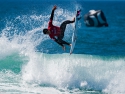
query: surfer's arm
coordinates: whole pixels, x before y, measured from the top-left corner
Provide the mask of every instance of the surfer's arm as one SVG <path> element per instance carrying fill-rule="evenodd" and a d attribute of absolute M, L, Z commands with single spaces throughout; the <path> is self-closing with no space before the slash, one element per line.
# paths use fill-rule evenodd
<path fill-rule="evenodd" d="M 53 20 L 54 14 L 54 12 L 57 7 L 55 6 L 54 6 L 51 13 L 50 20 Z"/>

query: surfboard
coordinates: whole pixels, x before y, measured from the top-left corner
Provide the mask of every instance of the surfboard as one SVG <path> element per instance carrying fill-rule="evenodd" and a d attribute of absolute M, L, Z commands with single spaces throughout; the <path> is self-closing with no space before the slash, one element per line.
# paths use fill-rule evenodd
<path fill-rule="evenodd" d="M 72 39 L 70 51 L 70 56 L 72 54 L 76 43 L 77 35 L 77 30 L 78 22 L 81 18 L 81 9 L 77 10 L 76 9 L 75 21 L 74 30 L 72 35 Z"/>

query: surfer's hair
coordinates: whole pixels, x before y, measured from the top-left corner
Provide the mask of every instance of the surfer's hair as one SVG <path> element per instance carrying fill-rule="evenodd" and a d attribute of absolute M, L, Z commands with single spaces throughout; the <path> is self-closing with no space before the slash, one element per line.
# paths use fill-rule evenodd
<path fill-rule="evenodd" d="M 44 28 L 46 29 L 43 29 L 43 33 L 46 34 L 47 34 L 48 30 L 49 29 Z"/>

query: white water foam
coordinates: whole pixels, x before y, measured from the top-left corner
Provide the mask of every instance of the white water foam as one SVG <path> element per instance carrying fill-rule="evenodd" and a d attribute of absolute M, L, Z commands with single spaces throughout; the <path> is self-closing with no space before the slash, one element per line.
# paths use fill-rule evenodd
<path fill-rule="evenodd" d="M 121 75 L 121 71 L 123 71 L 124 69 L 121 70 L 121 66 L 125 65 L 124 64 L 124 60 L 117 60 L 113 59 L 109 60 L 103 60 L 99 58 L 96 58 L 92 56 L 80 55 L 75 55 L 69 56 L 69 54 L 60 54 L 54 55 L 42 54 L 37 56 L 37 58 L 33 59 L 30 61 L 30 65 L 26 65 L 23 70 L 25 70 L 25 72 L 23 75 L 24 80 L 30 83 L 37 83 L 42 85 L 43 86 L 51 86 L 61 88 L 74 89 L 79 88 L 77 89 L 90 90 L 103 90 L 103 92 L 110 92 L 112 91 L 112 87 L 118 93 L 117 89 L 114 85 L 118 83 L 119 81 L 113 85 L 112 82 L 115 78 L 115 80 L 119 80 L 117 76 L 117 75 Z M 123 88 L 122 82 L 120 81 L 119 85 L 121 89 Z M 121 77 L 122 81 L 125 81 L 122 79 Z M 111 86 L 112 84 L 113 86 Z"/>

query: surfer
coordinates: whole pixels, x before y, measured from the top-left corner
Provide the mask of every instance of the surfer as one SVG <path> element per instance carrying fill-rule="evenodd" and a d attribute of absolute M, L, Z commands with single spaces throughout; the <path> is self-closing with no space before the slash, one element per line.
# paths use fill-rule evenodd
<path fill-rule="evenodd" d="M 104 11 L 98 10 L 90 10 L 89 13 L 85 14 L 84 17 L 84 22 L 87 27 L 104 27 L 102 26 L 108 27 L 108 24 L 105 16 L 103 12 Z"/>
<path fill-rule="evenodd" d="M 68 20 L 64 21 L 60 26 L 61 27 L 55 26 L 53 24 L 54 11 L 57 9 L 57 6 L 54 6 L 51 13 L 50 19 L 48 24 L 48 28 L 44 28 L 43 31 L 43 33 L 49 35 L 49 37 L 61 46 L 62 46 L 62 47 L 65 52 L 65 46 L 62 44 L 65 44 L 71 46 L 71 44 L 63 40 L 62 40 L 64 36 L 64 34 L 66 27 L 67 24 L 74 23 L 75 21 L 75 17 L 72 21 Z"/>

